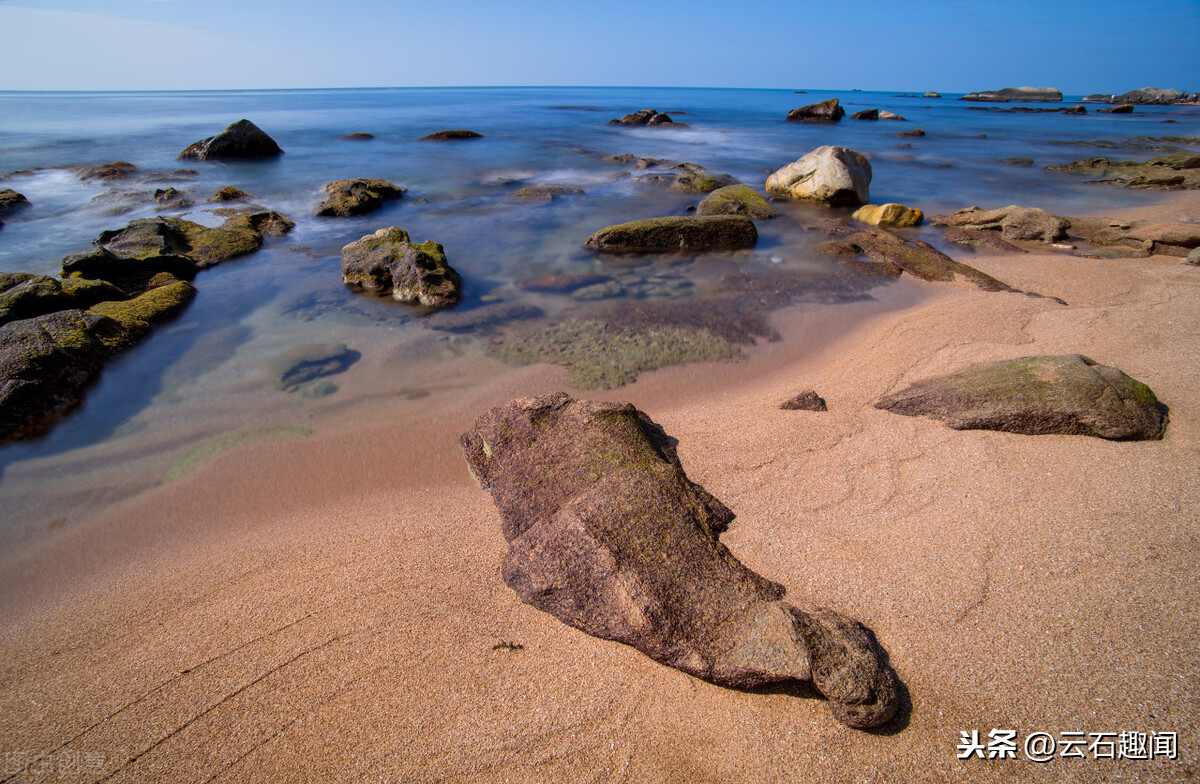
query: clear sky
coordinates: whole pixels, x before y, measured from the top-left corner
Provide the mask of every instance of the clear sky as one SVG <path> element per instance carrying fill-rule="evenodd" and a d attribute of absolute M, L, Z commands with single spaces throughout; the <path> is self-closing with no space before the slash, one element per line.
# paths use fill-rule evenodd
<path fill-rule="evenodd" d="M 0 48 L 6 64 L 0 72 L 2 90 L 213 89 L 480 85 L 597 85 L 749 87 L 961 92 L 1023 85 L 1056 87 L 1066 93 L 1121 92 L 1146 85 L 1200 92 L 1200 0 L 930 0 L 926 2 L 759 0 L 332 0 L 0 0 Z"/>

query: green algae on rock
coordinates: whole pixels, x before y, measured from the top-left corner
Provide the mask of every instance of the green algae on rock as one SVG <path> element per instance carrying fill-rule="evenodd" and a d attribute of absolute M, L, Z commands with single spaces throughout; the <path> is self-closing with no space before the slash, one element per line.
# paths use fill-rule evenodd
<path fill-rule="evenodd" d="M 758 241 L 757 229 L 751 219 L 738 215 L 711 215 L 707 216 L 673 216 L 638 220 L 606 227 L 591 235 L 584 243 L 586 248 L 605 253 L 668 252 L 680 251 L 737 249 L 753 247 Z"/>
<path fill-rule="evenodd" d="M 348 286 L 392 297 L 401 302 L 434 308 L 447 307 L 457 303 L 462 295 L 462 278 L 447 262 L 443 246 L 436 242 L 412 243 L 406 231 L 392 225 L 342 247 L 342 281 Z"/>
<path fill-rule="evenodd" d="M 688 330 L 672 327 L 633 329 L 616 327 L 604 322 L 585 320 L 568 320 L 527 333 L 509 332 L 494 336 L 482 344 L 485 353 L 510 364 L 523 365 L 545 362 L 567 366 L 571 385 L 580 389 L 615 388 L 635 381 L 640 372 L 690 362 L 723 360 L 741 357 L 741 350 L 729 341 L 702 330 Z"/>
<path fill-rule="evenodd" d="M 314 430 L 304 427 L 276 427 L 226 435 L 204 443 L 190 450 L 175 460 L 164 477 L 164 481 L 169 482 L 180 478 L 203 466 L 214 457 L 222 453 L 248 444 L 269 441 L 281 441 L 308 437 L 314 434 Z"/>
<path fill-rule="evenodd" d="M 320 217 L 344 217 L 363 214 L 377 210 L 382 207 L 385 201 L 401 199 L 407 191 L 402 187 L 378 178 L 356 178 L 330 182 L 325 187 L 326 198 L 313 207 L 313 215 Z"/>
<path fill-rule="evenodd" d="M 724 186 L 710 192 L 697 206 L 697 215 L 743 215 L 752 218 L 771 218 L 780 214 L 759 192 L 746 185 L 738 183 Z"/>
<path fill-rule="evenodd" d="M 137 343 L 149 334 L 155 324 L 160 323 L 178 314 L 195 298 L 196 290 L 192 284 L 186 281 L 175 280 L 149 289 L 132 299 L 100 302 L 90 308 L 90 312 L 110 318 L 120 326 L 120 332 L 104 338 L 105 344 L 114 351 L 125 349 Z"/>

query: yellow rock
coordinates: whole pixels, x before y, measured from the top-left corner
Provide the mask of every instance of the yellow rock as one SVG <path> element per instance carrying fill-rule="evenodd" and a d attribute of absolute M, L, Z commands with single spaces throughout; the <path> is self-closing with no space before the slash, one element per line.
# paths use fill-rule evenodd
<path fill-rule="evenodd" d="M 889 203 L 882 205 L 865 205 L 854 212 L 852 217 L 861 222 L 882 226 L 901 227 L 909 227 L 918 225 L 923 222 L 923 213 L 920 209 L 909 208 L 897 203 Z"/>

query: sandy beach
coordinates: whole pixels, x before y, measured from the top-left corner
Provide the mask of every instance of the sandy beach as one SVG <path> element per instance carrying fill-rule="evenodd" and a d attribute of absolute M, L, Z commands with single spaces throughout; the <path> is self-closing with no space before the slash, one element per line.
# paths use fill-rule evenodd
<path fill-rule="evenodd" d="M 880 293 L 882 303 L 792 308 L 773 317 L 785 340 L 760 346 L 747 362 L 656 370 L 623 390 L 574 396 L 630 400 L 676 437 L 685 471 L 738 515 L 722 539 L 742 562 L 803 598 L 859 619 L 874 631 L 908 692 L 900 717 L 876 732 L 847 729 L 831 716 L 824 700 L 805 688 L 744 692 L 717 687 L 656 663 L 627 646 L 595 639 L 521 603 L 499 578 L 505 545 L 491 498 L 470 479 L 457 439 L 483 411 L 517 397 L 564 389 L 562 368 L 496 366 L 496 385 L 429 404 L 426 417 L 391 420 L 348 411 L 341 426 L 302 440 L 252 444 L 227 452 L 180 480 L 148 490 L 0 563 L 0 781 L 785 782 L 1191 781 L 1198 776 L 1200 633 L 1200 270 L 1173 256 L 1101 261 L 1041 250 L 1022 255 L 960 253 L 954 257 L 1018 288 L 1062 298 L 1069 304 L 955 284 L 902 282 Z M 915 381 L 991 360 L 1059 353 L 1083 353 L 1148 384 L 1171 411 L 1163 441 L 1113 442 L 1087 437 L 952 430 L 939 422 L 877 411 L 872 402 Z M 1099 759 L 1122 732 L 1176 734 L 1177 759 Z M 1017 759 L 957 759 L 963 733 L 1016 730 Z M 1032 762 L 1019 742 L 1034 733 L 1087 740 L 1083 756 Z M 1193 192 L 1114 217 L 1200 220 L 1200 199 Z M 828 400 L 828 413 L 781 411 L 778 404 L 810 386 Z"/>

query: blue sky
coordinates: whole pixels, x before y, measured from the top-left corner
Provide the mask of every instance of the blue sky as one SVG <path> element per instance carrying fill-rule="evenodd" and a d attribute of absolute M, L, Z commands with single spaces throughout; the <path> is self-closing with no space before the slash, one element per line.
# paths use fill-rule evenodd
<path fill-rule="evenodd" d="M 0 48 L 8 65 L 0 71 L 0 90 L 215 89 L 472 85 L 635 85 L 845 89 L 960 92 L 1023 85 L 1056 87 L 1068 94 L 1123 91 L 1149 85 L 1200 92 L 1200 0 L 1149 0 L 1070 2 L 1011 0 L 934 0 L 906 4 L 876 0 L 841 2 L 698 0 L 573 2 L 569 0 L 399 0 L 283 1 L 275 0 L 109 0 L 0 0 Z"/>

